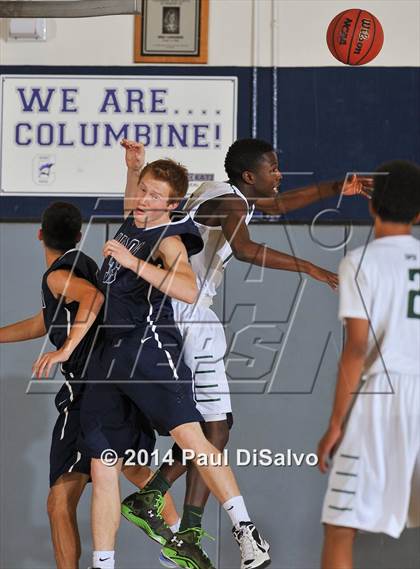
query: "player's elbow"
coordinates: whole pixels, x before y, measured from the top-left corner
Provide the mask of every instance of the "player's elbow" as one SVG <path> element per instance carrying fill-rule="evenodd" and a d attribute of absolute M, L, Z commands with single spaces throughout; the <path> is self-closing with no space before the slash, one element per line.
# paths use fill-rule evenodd
<path fill-rule="evenodd" d="M 105 297 L 103 293 L 99 291 L 98 292 L 98 296 L 97 294 L 99 308 L 101 308 L 105 301 Z"/>
<path fill-rule="evenodd" d="M 100 310 L 105 301 L 105 297 L 103 293 L 97 289 L 96 289 L 89 292 L 86 299 L 86 304 L 87 304 L 91 307 L 91 311 L 97 314 Z"/>
<path fill-rule="evenodd" d="M 345 350 L 346 355 L 354 359 L 362 360 L 366 357 L 368 346 L 367 341 L 361 340 L 356 341 L 354 340 L 348 341 L 347 341 L 345 346 Z"/>
<path fill-rule="evenodd" d="M 233 257 L 239 261 L 245 262 L 248 260 L 245 252 L 238 250 L 236 250 L 231 252 L 233 252 Z"/>
<path fill-rule="evenodd" d="M 105 297 L 104 295 L 101 291 L 97 290 L 96 290 L 94 294 L 95 301 L 98 306 L 101 308 L 105 301 Z"/>
<path fill-rule="evenodd" d="M 238 243 L 232 243 L 231 247 L 234 258 L 240 261 L 247 262 L 251 260 L 252 256 L 250 255 L 249 248 L 245 242 L 240 242 Z"/>
<path fill-rule="evenodd" d="M 190 304 L 194 304 L 197 300 L 199 295 L 199 291 L 195 280 L 194 278 L 193 281 L 189 282 L 187 287 L 185 287 L 185 291 L 183 292 L 183 296 L 182 300 L 186 303 Z"/>

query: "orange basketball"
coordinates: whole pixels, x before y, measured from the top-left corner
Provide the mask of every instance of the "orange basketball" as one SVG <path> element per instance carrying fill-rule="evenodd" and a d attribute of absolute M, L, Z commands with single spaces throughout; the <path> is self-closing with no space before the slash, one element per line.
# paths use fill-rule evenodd
<path fill-rule="evenodd" d="M 335 58 L 341 62 L 350 65 L 363 65 L 373 60 L 381 51 L 384 39 L 383 29 L 378 19 L 368 11 L 359 9 L 349 9 L 338 14 L 331 22 L 328 27 L 327 34 L 327 44 L 330 51 Z"/>

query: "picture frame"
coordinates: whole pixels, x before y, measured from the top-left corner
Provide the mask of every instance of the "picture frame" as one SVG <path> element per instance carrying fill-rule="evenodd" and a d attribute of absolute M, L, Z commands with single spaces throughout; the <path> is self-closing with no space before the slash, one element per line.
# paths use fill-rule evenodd
<path fill-rule="evenodd" d="M 208 28 L 209 0 L 142 0 L 142 14 L 135 17 L 134 63 L 187 63 L 198 64 L 207 63 L 208 55 Z"/>

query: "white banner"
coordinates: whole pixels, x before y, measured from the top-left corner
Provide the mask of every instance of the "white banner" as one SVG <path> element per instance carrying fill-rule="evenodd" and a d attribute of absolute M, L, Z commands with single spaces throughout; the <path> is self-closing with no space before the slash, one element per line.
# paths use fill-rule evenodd
<path fill-rule="evenodd" d="M 67 76 L 1 75 L 1 146 L 0 191 L 9 194 L 46 195 L 51 194 L 74 195 L 117 195 L 123 192 L 125 184 L 124 150 L 118 147 L 122 138 L 135 139 L 145 144 L 147 160 L 168 157 L 185 164 L 190 173 L 192 188 L 205 180 L 226 178 L 223 166 L 226 151 L 236 137 L 237 111 L 237 77 L 145 76 Z"/>

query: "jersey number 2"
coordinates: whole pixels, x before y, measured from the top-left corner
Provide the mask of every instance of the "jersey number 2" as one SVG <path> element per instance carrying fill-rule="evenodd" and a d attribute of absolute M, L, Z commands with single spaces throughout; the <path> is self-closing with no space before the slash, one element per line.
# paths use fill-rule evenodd
<path fill-rule="evenodd" d="M 408 318 L 420 318 L 420 312 L 415 312 L 415 302 L 416 298 L 420 297 L 420 290 L 410 290 L 408 298 L 408 309 L 407 314 Z M 418 275 L 420 280 L 420 269 L 409 269 L 409 280 L 415 282 L 415 276 Z"/>

